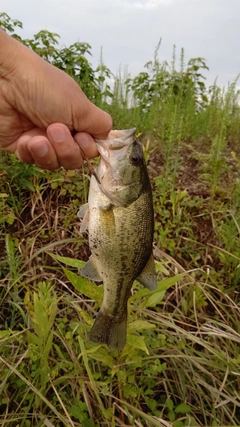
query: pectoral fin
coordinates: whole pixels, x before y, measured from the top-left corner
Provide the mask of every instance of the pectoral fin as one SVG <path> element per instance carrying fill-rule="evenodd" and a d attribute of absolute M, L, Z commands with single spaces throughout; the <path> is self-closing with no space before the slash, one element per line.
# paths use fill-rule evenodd
<path fill-rule="evenodd" d="M 95 282 L 102 282 L 102 279 L 99 274 L 95 265 L 94 264 L 92 256 L 91 256 L 80 273 L 82 274 L 80 275 L 86 278 Z"/>
<path fill-rule="evenodd" d="M 82 221 L 80 229 L 80 233 L 83 233 L 87 231 L 88 230 L 89 220 L 89 207 L 87 202 L 86 204 L 82 205 L 79 210 L 77 214 L 77 215 Z"/>
<path fill-rule="evenodd" d="M 155 265 L 153 255 L 151 255 L 145 267 L 140 275 L 137 279 L 142 285 L 150 290 L 155 290 L 157 287 L 157 275 L 155 269 Z"/>
<path fill-rule="evenodd" d="M 85 204 L 81 206 L 77 213 L 77 216 L 81 219 L 83 218 L 89 207 L 88 203 L 85 203 Z"/>

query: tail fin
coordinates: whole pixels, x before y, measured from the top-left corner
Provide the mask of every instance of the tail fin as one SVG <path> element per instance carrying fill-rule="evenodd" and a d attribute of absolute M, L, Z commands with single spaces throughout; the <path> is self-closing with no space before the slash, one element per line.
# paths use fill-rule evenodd
<path fill-rule="evenodd" d="M 117 316 L 107 315 L 101 312 L 101 309 L 98 314 L 94 324 L 90 332 L 89 337 L 90 341 L 97 343 L 106 344 L 112 349 L 118 350 L 122 350 L 126 342 L 127 328 L 127 312 L 120 316 L 122 317 Z"/>

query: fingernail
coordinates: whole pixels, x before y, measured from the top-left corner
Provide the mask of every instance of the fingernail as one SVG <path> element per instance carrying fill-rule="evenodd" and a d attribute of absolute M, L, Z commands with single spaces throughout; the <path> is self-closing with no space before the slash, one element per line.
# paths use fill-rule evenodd
<path fill-rule="evenodd" d="M 45 143 L 41 143 L 40 145 L 40 143 L 34 146 L 34 151 L 36 155 L 40 157 L 44 157 L 48 152 L 48 145 Z"/>
<path fill-rule="evenodd" d="M 79 136 L 78 141 L 80 146 L 83 148 L 89 147 L 93 142 L 93 138 L 89 135 L 85 133 L 80 133 Z"/>
<path fill-rule="evenodd" d="M 51 137 L 54 142 L 64 142 L 66 139 L 66 132 L 64 128 L 60 127 L 52 127 L 54 128 L 50 128 L 48 131 Z"/>

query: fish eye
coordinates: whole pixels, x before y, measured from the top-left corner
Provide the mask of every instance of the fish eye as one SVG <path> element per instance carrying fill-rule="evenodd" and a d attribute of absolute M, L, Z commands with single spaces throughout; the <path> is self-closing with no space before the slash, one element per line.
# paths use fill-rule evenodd
<path fill-rule="evenodd" d="M 137 154 L 133 154 L 130 156 L 130 160 L 132 164 L 132 165 L 137 166 L 141 164 L 142 160 L 142 156 L 141 156 Z"/>

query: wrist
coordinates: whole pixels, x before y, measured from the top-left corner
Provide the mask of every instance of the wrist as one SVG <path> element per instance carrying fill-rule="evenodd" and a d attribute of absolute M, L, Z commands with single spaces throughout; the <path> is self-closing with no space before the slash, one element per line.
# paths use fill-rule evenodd
<path fill-rule="evenodd" d="M 7 80 L 12 77 L 17 66 L 22 61 L 21 59 L 23 52 L 27 48 L 19 42 L 7 34 L 4 30 L 0 29 L 0 78 L 3 78 Z"/>

